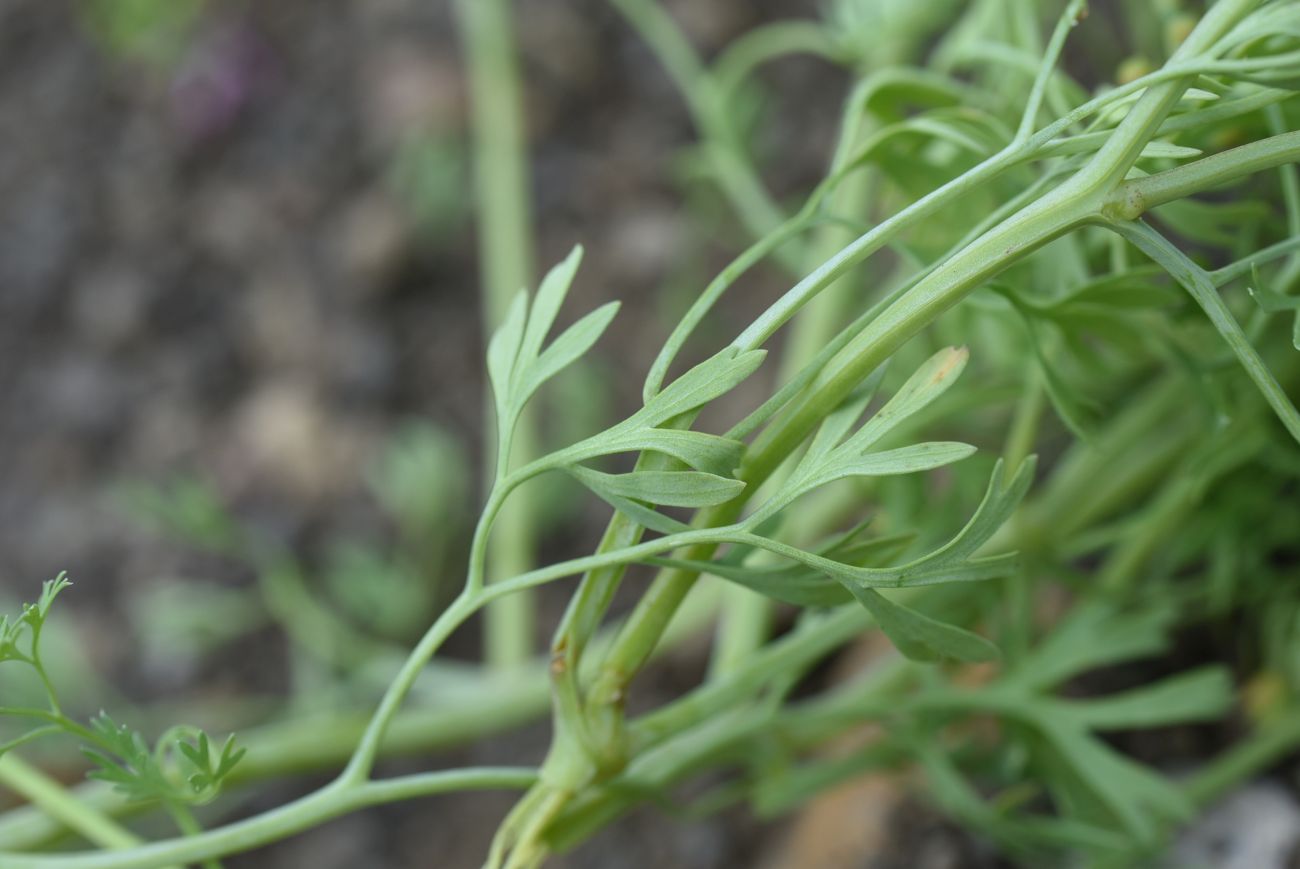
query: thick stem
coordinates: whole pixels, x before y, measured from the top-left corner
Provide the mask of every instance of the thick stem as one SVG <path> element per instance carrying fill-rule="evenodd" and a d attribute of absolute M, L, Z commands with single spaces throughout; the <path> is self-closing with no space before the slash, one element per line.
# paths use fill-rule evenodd
<path fill-rule="evenodd" d="M 1108 199 L 1103 213 L 1114 219 L 1135 220 L 1150 209 L 1260 172 L 1300 160 L 1300 130 L 1274 136 L 1232 149 L 1150 176 L 1130 180 L 1120 185 Z"/>

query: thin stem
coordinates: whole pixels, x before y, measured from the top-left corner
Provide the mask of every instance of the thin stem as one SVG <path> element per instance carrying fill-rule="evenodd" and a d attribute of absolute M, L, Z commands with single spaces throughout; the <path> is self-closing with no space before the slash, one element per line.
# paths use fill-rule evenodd
<path fill-rule="evenodd" d="M 1300 745 L 1300 712 L 1293 711 L 1281 719 L 1263 726 L 1245 740 L 1212 761 L 1187 780 L 1183 790 L 1198 806 L 1205 807 L 1242 782 L 1267 769 Z"/>
<path fill-rule="evenodd" d="M 339 778 L 340 783 L 356 783 L 368 778 L 377 757 L 380 745 L 402 703 L 422 670 L 448 636 L 482 605 L 482 599 L 463 592 L 438 618 L 425 634 L 405 662 L 384 695 L 354 752 L 352 758 Z"/>
<path fill-rule="evenodd" d="M 765 235 L 784 222 L 785 216 L 746 159 L 739 141 L 730 126 L 724 94 L 685 36 L 665 10 L 653 0 L 610 0 L 651 49 L 687 101 L 693 120 L 705 143 L 705 151 L 720 185 L 733 204 L 740 219 L 757 238 Z"/>
<path fill-rule="evenodd" d="M 1035 127 L 1036 121 L 1045 93 L 1069 32 L 1078 22 L 1087 0 L 1070 0 L 1062 14 L 1050 38 L 1041 64 L 1034 79 L 1016 135 L 1016 141 L 1027 141 Z"/>
<path fill-rule="evenodd" d="M 491 790 L 515 790 L 530 787 L 536 780 L 536 770 L 525 768 L 480 768 L 419 774 L 377 781 L 347 784 L 336 782 L 295 801 L 248 819 L 188 837 L 165 840 L 117 851 L 43 855 L 0 853 L 0 865 L 8 869 L 149 869 L 170 864 L 186 864 L 246 851 L 278 840 L 362 808 L 451 791 Z"/>
<path fill-rule="evenodd" d="M 525 134 L 519 72 L 513 44 L 510 0 L 459 0 L 457 6 L 472 87 L 476 187 L 478 192 L 480 261 L 486 298 L 485 324 L 489 333 L 501 323 L 516 292 L 530 283 L 534 272 Z M 531 657 L 535 616 L 531 596 L 519 595 L 496 602 L 488 611 L 485 624 L 486 658 L 490 666 L 509 670 Z M 525 490 L 502 506 L 494 524 L 492 577 L 508 577 L 524 571 L 533 565 L 535 534 L 533 510 Z M 534 432 L 529 415 L 520 413 L 511 442 L 499 452 L 513 453 L 517 461 L 527 461 L 533 451 Z M 509 473 L 504 454 L 494 473 L 498 478 Z"/>
<path fill-rule="evenodd" d="M 76 799 L 56 781 L 10 754 L 0 758 L 0 782 L 92 843 L 108 849 L 122 849 L 138 845 L 141 841 L 137 836 L 97 810 Z M 0 856 L 0 865 L 9 866 L 8 861 Z"/>

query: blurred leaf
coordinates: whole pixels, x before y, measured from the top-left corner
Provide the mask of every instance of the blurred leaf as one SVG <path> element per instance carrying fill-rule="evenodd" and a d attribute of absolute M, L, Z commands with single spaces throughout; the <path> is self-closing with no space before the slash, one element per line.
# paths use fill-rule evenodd
<path fill-rule="evenodd" d="M 846 587 L 873 616 L 877 624 L 903 655 L 911 659 L 926 662 L 947 658 L 967 662 L 991 661 L 1000 658 L 1000 652 L 992 643 L 976 634 L 954 625 L 939 621 L 888 599 L 874 590 L 846 582 Z"/>

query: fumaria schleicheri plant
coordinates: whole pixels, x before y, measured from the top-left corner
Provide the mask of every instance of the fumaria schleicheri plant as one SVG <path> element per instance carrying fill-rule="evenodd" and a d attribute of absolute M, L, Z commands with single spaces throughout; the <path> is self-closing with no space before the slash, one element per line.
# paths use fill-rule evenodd
<path fill-rule="evenodd" d="M 487 350 L 495 457 L 462 588 L 409 652 L 329 785 L 274 810 L 201 831 L 186 809 L 257 760 L 258 740 L 247 736 L 248 756 L 186 728 L 164 737 L 158 750 L 105 716 L 87 729 L 64 717 L 51 687 L 50 710 L 3 710 L 44 723 L 5 746 L 68 733 L 87 745 L 98 776 L 173 811 L 183 835 L 142 844 L 109 816 L 122 807 L 56 789 L 39 792 L 50 814 L 94 819 L 77 830 L 105 851 L 39 854 L 41 842 L 0 852 L 0 869 L 126 869 L 218 860 L 376 803 L 483 787 L 523 791 L 484 855 L 487 867 L 535 867 L 692 776 L 725 771 L 698 810 L 744 801 L 764 815 L 787 811 L 849 777 L 884 768 L 916 769 L 937 806 L 1026 865 L 1069 859 L 1105 866 L 1147 862 L 1208 801 L 1300 742 L 1300 593 L 1295 592 L 1300 364 L 1300 188 L 1294 86 L 1300 79 L 1300 4 L 1289 0 L 1217 0 L 1196 20 L 1174 3 L 1123 11 L 1136 24 L 1160 23 L 1169 50 L 1165 64 L 1091 93 L 1057 68 L 1067 38 L 1090 38 L 1085 2 L 836 2 L 828 22 L 780 22 L 755 30 L 707 66 L 653 0 L 612 0 L 681 86 L 702 140 L 701 170 L 735 206 L 754 241 L 696 295 L 651 365 L 635 413 L 578 442 L 540 449 L 525 410 L 555 376 L 593 349 L 618 313 L 613 301 L 552 333 L 583 256 L 581 247 L 505 304 Z M 374 765 L 400 728 L 404 746 L 421 744 L 401 709 L 449 634 L 489 607 L 489 631 L 517 630 L 519 613 L 494 609 L 500 600 L 572 577 L 578 578 L 536 680 L 547 680 L 554 739 L 536 768 L 472 768 L 376 778 Z M 1195 667 L 1118 692 L 1072 697 L 1065 685 L 1094 670 L 1163 653 L 1176 629 L 1233 613 L 1259 622 L 1254 731 L 1181 782 L 1122 753 L 1102 733 L 1223 718 L 1234 705 L 1234 684 L 1223 666 Z M 766 191 L 744 139 L 745 106 L 761 65 L 790 53 L 813 53 L 849 70 L 850 89 L 825 178 L 791 211 Z M 502 575 L 498 533 L 526 536 L 527 516 L 508 511 L 536 478 L 564 475 L 613 510 L 596 552 Z M 722 602 L 709 677 L 678 699 L 636 717 L 626 711 L 636 680 L 682 615 L 710 614 Z M 478 100 L 480 130 L 499 129 L 515 106 L 504 0 L 461 4 Z M 724 347 L 696 348 L 691 340 L 720 298 L 761 261 L 794 272 L 793 284 Z M 852 679 L 795 696 L 816 663 L 877 628 L 899 652 Z M 484 234 L 517 235 L 518 191 L 492 185 L 494 160 L 518 168 L 519 153 L 481 144 Z M 36 641 L 61 580 L 2 632 L 6 659 L 30 665 L 46 685 Z M 701 411 L 719 402 L 734 411 L 738 384 L 766 376 L 768 396 L 725 432 L 696 430 Z M 634 564 L 653 571 L 628 613 L 610 620 L 613 597 Z M 870 721 L 878 735 L 844 757 L 829 748 Z M 787 323 L 795 334 L 775 367 L 766 348 Z M 494 648 L 513 662 L 523 640 L 514 633 Z M 990 717 L 1008 725 L 993 736 L 970 722 Z M 704 356 L 673 377 L 683 354 Z M 445 709 L 420 722 L 435 734 Z M 888 56 L 868 50 L 888 37 Z"/>

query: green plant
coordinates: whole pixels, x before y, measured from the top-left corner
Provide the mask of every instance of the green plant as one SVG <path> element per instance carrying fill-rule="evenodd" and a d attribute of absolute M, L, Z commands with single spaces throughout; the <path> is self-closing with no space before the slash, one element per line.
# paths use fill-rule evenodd
<path fill-rule="evenodd" d="M 1296 578 L 1300 417 L 1286 391 L 1300 383 L 1295 286 L 1300 280 L 1300 145 L 1292 87 L 1300 77 L 1300 3 L 1219 0 L 1192 26 L 1172 3 L 1132 12 L 1135 29 L 1155 23 L 1171 44 L 1165 65 L 1092 96 L 1056 68 L 1066 39 L 1084 19 L 1084 3 L 1070 0 L 1044 43 L 1037 2 L 972 2 L 917 68 L 911 65 L 954 3 L 836 3 L 830 23 L 792 22 L 756 30 L 707 68 L 666 14 L 649 0 L 614 0 L 682 87 L 704 142 L 705 168 L 757 238 L 697 296 L 649 370 L 640 410 L 594 435 L 547 452 L 531 442 L 525 407 L 553 376 L 591 350 L 616 316 L 615 302 L 596 309 L 548 340 L 583 254 L 578 248 L 528 293 L 502 304 L 486 360 L 495 410 L 494 470 L 470 547 L 465 585 L 417 642 L 360 732 L 334 727 L 347 762 L 331 784 L 274 811 L 204 832 L 100 854 L 0 854 L 2 867 L 140 867 L 219 858 L 374 803 L 451 790 L 512 787 L 525 791 L 494 840 L 486 865 L 525 868 L 578 843 L 638 803 L 663 799 L 679 781 L 716 769 L 730 774 L 693 809 L 747 800 L 760 812 L 783 812 L 845 777 L 876 768 L 919 767 L 940 807 L 1033 866 L 1070 855 L 1100 866 L 1147 861 L 1198 807 L 1300 742 Z M 554 729 L 551 751 L 536 769 L 472 769 L 375 779 L 379 751 L 403 728 L 399 709 L 446 638 L 478 612 L 517 593 L 580 576 L 545 663 Z M 1163 654 L 1176 630 L 1231 614 L 1265 626 L 1246 663 L 1278 689 L 1254 710 L 1258 728 L 1181 783 L 1116 750 L 1099 733 L 1223 718 L 1233 706 L 1233 685 L 1224 667 L 1195 668 L 1079 699 L 1063 688 L 1086 673 Z M 741 127 L 756 68 L 790 52 L 813 52 L 847 66 L 855 78 L 827 176 L 790 214 L 764 187 Z M 596 553 L 530 569 L 498 571 L 527 549 L 528 525 L 508 505 L 539 476 L 559 473 L 587 488 L 615 511 Z M 692 595 L 704 575 L 732 583 L 708 680 L 668 705 L 629 719 L 625 698 L 680 613 L 709 613 Z M 801 277 L 732 341 L 672 379 L 668 375 L 719 297 L 767 258 Z M 797 332 L 765 401 L 720 435 L 692 429 L 697 417 L 763 368 L 768 340 L 790 322 Z M 481 154 L 483 178 L 504 165 L 485 233 L 489 266 L 521 227 L 517 146 L 489 136 Z M 472 51 L 488 51 L 479 99 L 513 101 L 504 2 L 466 3 Z M 877 627 L 902 655 L 809 697 L 791 694 L 815 664 Z M 499 610 L 487 630 L 495 679 L 517 669 L 536 690 L 542 675 L 524 663 L 532 623 Z M 257 740 L 241 767 L 201 736 L 174 744 L 198 794 L 258 760 Z M 136 775 L 151 755 L 106 719 L 82 738 L 110 753 L 101 776 Z M 656 573 L 614 633 L 600 630 L 630 566 L 650 565 Z M 27 786 L 53 813 L 101 818 L 93 799 Z M 885 734 L 848 757 L 827 757 L 826 746 L 870 720 Z M 32 630 L 30 652 L 14 654 L 41 673 L 35 642 L 58 584 L 19 619 Z M 798 609 L 788 632 L 775 633 L 773 600 Z M 638 455 L 634 469 L 615 473 L 606 462 L 618 454 Z M 872 35 L 891 39 L 887 64 L 869 48 Z M 972 724 L 990 717 L 1003 724 L 995 740 Z M 980 374 L 955 385 L 968 359 L 967 344 Z M 986 447 L 928 438 L 939 429 Z M 1232 184 L 1230 198 L 1187 199 Z M 428 746 L 442 717 L 421 718 Z M 514 250 L 508 269 L 525 273 L 527 257 Z M 503 518 L 512 543 L 493 548 Z M 489 694 L 486 715 L 509 704 Z"/>

